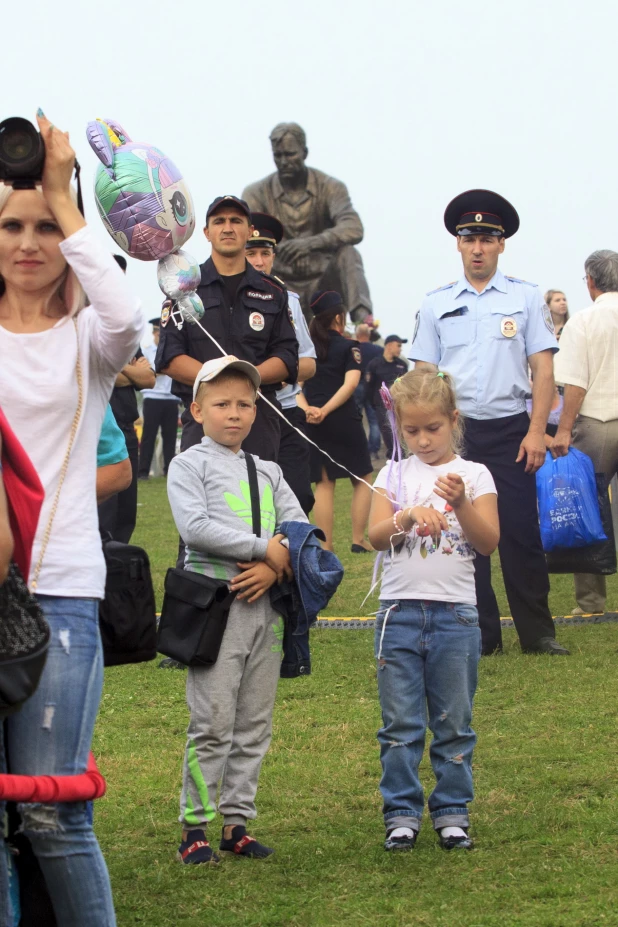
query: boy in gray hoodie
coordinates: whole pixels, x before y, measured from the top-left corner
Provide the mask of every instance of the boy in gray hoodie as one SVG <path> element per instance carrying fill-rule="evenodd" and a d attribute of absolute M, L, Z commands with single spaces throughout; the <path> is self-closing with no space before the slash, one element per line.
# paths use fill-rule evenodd
<path fill-rule="evenodd" d="M 205 438 L 173 459 L 169 467 L 167 489 L 174 520 L 186 547 L 185 569 L 230 582 L 230 588 L 238 593 L 232 604 L 218 659 L 213 666 L 188 668 L 187 694 L 190 716 L 184 761 L 180 819 L 183 828 L 179 857 L 185 863 L 217 863 L 219 858 L 206 841 L 206 828 L 217 812 L 216 797 L 219 788 L 218 810 L 224 818 L 220 851 L 262 859 L 274 852 L 247 834 L 245 822 L 256 817 L 255 798 L 260 767 L 271 740 L 273 710 L 282 655 L 283 619 L 271 608 L 268 590 L 274 583 L 292 576 L 288 551 L 281 543 L 283 535 L 274 535 L 276 525 L 286 520 L 308 521 L 277 465 L 255 458 L 260 499 L 262 537 L 253 533 L 247 466 L 241 446 L 255 419 L 259 372 L 253 365 L 229 355 L 204 363 L 195 380 L 191 410 L 195 419 L 203 424 Z"/>

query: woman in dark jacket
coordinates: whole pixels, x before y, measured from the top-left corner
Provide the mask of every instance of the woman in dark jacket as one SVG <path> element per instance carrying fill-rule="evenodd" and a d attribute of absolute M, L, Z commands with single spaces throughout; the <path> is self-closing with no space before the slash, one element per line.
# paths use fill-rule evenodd
<path fill-rule="evenodd" d="M 370 481 L 372 469 L 367 440 L 360 415 L 353 396 L 361 375 L 361 356 L 357 342 L 343 338 L 346 313 L 340 294 L 334 291 L 323 291 L 312 295 L 311 306 L 314 316 L 310 324 L 310 333 L 316 349 L 317 365 L 315 376 L 306 383 L 296 402 L 306 411 L 309 437 L 343 467 L 338 466 L 315 448 L 311 447 L 311 480 L 316 483 L 314 514 L 315 523 L 325 532 L 327 549 L 333 550 L 334 495 L 336 479 L 350 477 L 353 487 L 353 495 L 351 507 L 352 531 L 352 553 L 371 552 L 371 547 L 365 537 L 370 509 L 371 491 L 368 485 L 348 473 L 344 467 Z"/>

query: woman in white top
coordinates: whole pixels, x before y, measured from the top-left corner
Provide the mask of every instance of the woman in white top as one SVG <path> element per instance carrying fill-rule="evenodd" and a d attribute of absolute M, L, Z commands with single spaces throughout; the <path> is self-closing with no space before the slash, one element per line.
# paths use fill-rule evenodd
<path fill-rule="evenodd" d="M 418 772 L 424 749 L 426 726 L 434 733 L 429 755 L 437 783 L 427 802 L 431 819 L 443 849 L 470 849 L 468 805 L 473 798 L 472 757 L 476 737 L 470 725 L 480 651 L 480 635 L 476 602 L 474 567 L 475 550 L 490 556 L 499 541 L 496 489 L 487 467 L 461 458 L 457 453 L 461 428 L 452 381 L 448 374 L 414 369 L 394 382 L 390 392 L 398 433 L 412 456 L 384 468 L 376 479 L 368 536 L 375 549 L 389 551 L 384 569 L 376 629 L 377 677 L 383 724 L 378 734 L 383 773 L 380 785 L 386 829 L 385 850 L 408 850 L 414 847 L 424 808 L 423 791 Z"/>
<path fill-rule="evenodd" d="M 96 502 L 96 447 L 116 372 L 134 355 L 144 326 L 138 300 L 131 296 L 121 269 L 91 233 L 76 205 L 70 182 L 75 160 L 67 135 L 54 127 L 39 110 L 38 121 L 47 152 L 42 182 L 36 189 L 18 190 L 0 183 L 0 399 L 6 417 L 37 470 L 46 493 L 33 549 L 30 582 L 51 627 L 52 640 L 44 673 L 37 691 L 20 712 L 6 721 L 9 771 L 18 774 L 77 774 L 85 771 L 102 688 L 103 664 L 98 624 L 98 601 L 104 595 L 105 569 L 98 530 Z M 64 927 L 111 927 L 115 922 L 108 872 L 89 820 L 85 802 L 21 806 L 24 830 L 37 856 L 49 890 L 57 922 Z"/>

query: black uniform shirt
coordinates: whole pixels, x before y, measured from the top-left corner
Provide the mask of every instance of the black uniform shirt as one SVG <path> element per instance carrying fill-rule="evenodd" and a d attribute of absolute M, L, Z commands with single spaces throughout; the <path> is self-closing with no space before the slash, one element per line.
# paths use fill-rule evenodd
<path fill-rule="evenodd" d="M 127 430 L 132 431 L 134 423 L 139 416 L 136 394 L 136 387 L 129 385 L 128 386 L 114 387 L 110 399 L 111 408 L 117 423 L 122 430 Z M 135 355 L 136 358 L 143 357 L 143 352 L 139 347 Z"/>
<path fill-rule="evenodd" d="M 205 311 L 200 323 L 218 342 L 227 354 L 232 354 L 257 366 L 272 357 L 280 357 L 288 371 L 287 382 L 296 382 L 298 366 L 298 344 L 295 331 L 289 317 L 287 292 L 269 276 L 259 273 L 248 263 L 237 287 L 233 305 L 229 306 L 224 279 L 219 274 L 213 262 L 210 258 L 201 267 L 201 282 L 197 292 L 202 301 Z M 186 355 L 202 363 L 222 356 L 217 347 L 197 325 L 185 322 L 179 331 L 171 317 L 161 322 L 159 345 L 155 361 L 156 372 L 161 372 L 177 356 Z M 172 390 L 188 407 L 192 400 L 192 388 L 173 380 Z M 262 387 L 263 392 L 270 397 L 281 385 L 277 383 Z"/>
<path fill-rule="evenodd" d="M 315 375 L 305 383 L 304 390 L 306 398 L 310 405 L 321 407 L 337 392 L 344 382 L 346 372 L 350 370 L 361 370 L 361 356 L 358 341 L 347 339 L 334 330 L 329 330 L 329 344 L 327 358 L 323 361 L 317 360 Z M 348 402 L 354 403 L 352 396 Z M 345 403 L 341 408 L 345 408 L 349 403 Z"/>
<path fill-rule="evenodd" d="M 367 384 L 369 400 L 374 406 L 382 402 L 379 395 L 379 390 L 383 382 L 391 386 L 397 378 L 402 376 L 409 371 L 408 365 L 405 360 L 399 357 L 395 358 L 391 361 L 387 361 L 382 353 L 380 357 L 375 358 L 369 362 L 365 376 L 365 379 Z"/>
<path fill-rule="evenodd" d="M 369 363 L 373 359 L 382 355 L 383 349 L 377 344 L 370 342 L 359 342 L 359 349 L 361 353 L 361 376 L 364 377 Z"/>

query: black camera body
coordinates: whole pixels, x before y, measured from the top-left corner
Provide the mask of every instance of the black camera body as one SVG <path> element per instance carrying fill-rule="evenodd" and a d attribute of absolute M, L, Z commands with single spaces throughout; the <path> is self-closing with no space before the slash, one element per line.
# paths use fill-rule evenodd
<path fill-rule="evenodd" d="M 19 117 L 12 117 L 1 121 L 0 126 L 0 180 L 12 186 L 16 189 L 27 189 L 34 188 L 37 182 L 41 182 L 45 158 L 45 149 L 42 137 L 36 128 L 26 119 Z"/>

